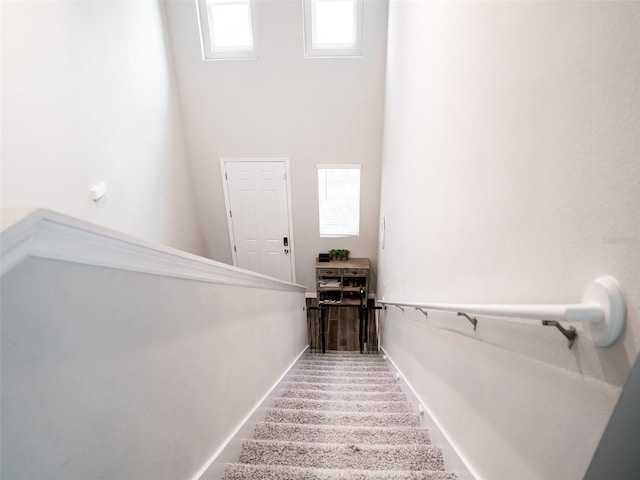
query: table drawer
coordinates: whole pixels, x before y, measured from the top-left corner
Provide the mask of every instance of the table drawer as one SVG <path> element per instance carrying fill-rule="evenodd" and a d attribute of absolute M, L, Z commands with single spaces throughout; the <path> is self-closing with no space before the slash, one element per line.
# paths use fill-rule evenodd
<path fill-rule="evenodd" d="M 325 269 L 317 269 L 317 275 L 320 276 L 340 276 L 342 273 L 342 269 L 336 268 L 329 268 Z"/>
<path fill-rule="evenodd" d="M 343 275 L 348 276 L 367 276 L 368 274 L 368 269 L 343 269 Z"/>

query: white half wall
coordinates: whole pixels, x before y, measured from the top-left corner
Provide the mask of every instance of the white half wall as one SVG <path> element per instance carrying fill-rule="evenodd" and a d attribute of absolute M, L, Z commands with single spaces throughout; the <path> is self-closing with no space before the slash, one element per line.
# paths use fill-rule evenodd
<path fill-rule="evenodd" d="M 584 330 L 571 351 L 557 329 L 480 318 L 477 333 L 464 318 L 432 313 L 427 321 L 419 311 L 387 309 L 382 343 L 481 479 L 582 479 L 640 348 L 638 312 L 640 305 L 640 136 L 640 4 L 633 2 L 390 2 L 381 204 L 380 214 L 386 230 L 379 249 L 378 299 L 444 303 L 578 303 L 587 284 L 604 273 L 616 277 L 626 292 L 628 312 L 626 332 L 612 348 L 596 349 Z"/>
<path fill-rule="evenodd" d="M 2 167 L 1 203 L 3 208 L 50 208 L 146 239 L 201 254 L 203 246 L 197 219 L 171 58 L 166 47 L 165 12 L 159 0 L 131 1 L 91 1 L 1 1 L 2 17 L 1 99 L 2 103 L 1 149 Z M 89 188 L 101 182 L 106 182 L 108 194 L 96 203 L 89 199 Z"/>
<path fill-rule="evenodd" d="M 33 229 L 31 253 L 1 277 L 1 418 L 2 459 L 0 477 L 13 480 L 42 479 L 190 479 L 200 472 L 307 345 L 304 288 L 204 260 L 165 248 L 156 248 L 93 228 L 75 231 L 78 222 L 70 222 L 67 240 L 72 247 L 78 237 L 85 259 L 53 260 L 62 250 L 41 248 L 52 238 L 38 223 Z M 111 268 L 89 264 L 104 258 L 103 251 L 128 253 L 144 261 L 130 269 L 124 263 Z M 170 256 L 184 278 L 140 272 L 146 266 L 168 266 Z M 90 247 L 85 241 L 89 235 L 102 237 L 104 243 Z M 225 277 L 246 286 L 223 284 Z M 3 234 L 3 259 L 8 242 Z"/>
<path fill-rule="evenodd" d="M 377 251 L 377 236 L 386 44 L 387 0 L 368 0 L 365 5 L 364 58 L 304 58 L 302 1 L 274 0 L 256 2 L 257 16 L 257 41 L 260 59 L 202 61 L 195 1 L 168 0 L 166 4 L 190 156 L 194 171 L 194 181 L 207 253 L 213 259 L 232 264 L 219 159 L 223 157 L 285 157 L 291 160 L 293 222 L 297 281 L 315 292 L 314 260 L 317 254 L 335 248 L 350 249 L 352 257 L 369 257 L 375 266 Z M 343 164 L 361 164 L 361 217 L 360 236 L 356 238 L 319 238 L 317 174 L 316 165 L 320 163 Z"/>

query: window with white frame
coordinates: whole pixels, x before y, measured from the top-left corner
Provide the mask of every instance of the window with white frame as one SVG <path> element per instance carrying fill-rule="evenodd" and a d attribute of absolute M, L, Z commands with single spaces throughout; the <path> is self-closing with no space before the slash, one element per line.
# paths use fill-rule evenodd
<path fill-rule="evenodd" d="M 361 165 L 318 165 L 319 219 L 320 237 L 342 237 L 359 235 L 360 205 L 360 179 Z"/>
<path fill-rule="evenodd" d="M 256 27 L 255 0 L 197 0 L 198 17 L 200 28 L 203 59 L 257 58 L 256 37 Z"/>
<path fill-rule="evenodd" d="M 364 4 L 363 0 L 303 0 L 305 56 L 314 57 L 363 56 L 363 18 Z"/>

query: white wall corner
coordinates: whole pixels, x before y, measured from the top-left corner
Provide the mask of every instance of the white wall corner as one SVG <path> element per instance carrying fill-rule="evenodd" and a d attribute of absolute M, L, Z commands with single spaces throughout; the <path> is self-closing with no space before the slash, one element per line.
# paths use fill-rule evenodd
<path fill-rule="evenodd" d="M 427 404 L 417 392 L 413 386 L 385 349 L 381 346 L 381 350 L 386 358 L 391 364 L 399 376 L 401 380 L 409 389 L 413 395 L 418 401 L 420 405 L 435 424 L 464 465 L 476 480 L 482 480 L 482 478 L 459 448 L 452 437 L 443 427 L 441 423 Z"/>
<path fill-rule="evenodd" d="M 275 381 L 269 389 L 256 403 L 252 409 L 243 419 L 217 450 L 214 453 L 194 476 L 191 480 L 205 480 L 210 469 L 216 460 L 222 455 L 224 451 L 245 426 L 251 423 L 253 417 L 267 401 L 277 387 L 305 353 L 309 348 L 308 344 L 291 363 L 281 376 Z"/>

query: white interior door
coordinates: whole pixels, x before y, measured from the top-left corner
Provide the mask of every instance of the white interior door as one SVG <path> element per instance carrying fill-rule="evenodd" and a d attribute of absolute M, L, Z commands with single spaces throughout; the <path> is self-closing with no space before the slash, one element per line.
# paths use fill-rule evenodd
<path fill-rule="evenodd" d="M 234 262 L 236 266 L 291 282 L 295 282 L 289 192 L 287 174 L 287 160 L 246 160 L 224 159 L 221 162 L 223 167 L 230 234 Z"/>

